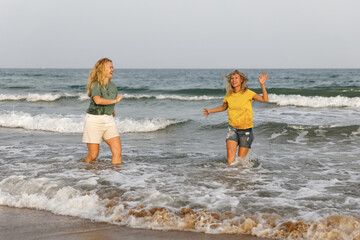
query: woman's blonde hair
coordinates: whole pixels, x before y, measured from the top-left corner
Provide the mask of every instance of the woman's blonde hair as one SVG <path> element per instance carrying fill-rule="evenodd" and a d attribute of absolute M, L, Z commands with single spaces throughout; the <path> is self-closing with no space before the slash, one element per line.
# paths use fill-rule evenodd
<path fill-rule="evenodd" d="M 109 59 L 107 58 L 103 58 L 99 60 L 98 60 L 89 74 L 87 85 L 87 94 L 90 98 L 91 96 L 92 87 L 94 86 L 95 82 L 98 82 L 102 88 L 103 87 L 106 85 L 107 80 L 105 76 L 106 67 L 106 63 L 109 62 L 113 62 Z"/>
<path fill-rule="evenodd" d="M 227 75 L 223 77 L 224 82 L 225 80 L 226 91 L 226 95 L 230 96 L 233 92 L 234 90 L 231 84 L 231 82 L 230 80 L 233 75 L 238 74 L 240 77 L 242 81 L 241 86 L 240 92 L 245 92 L 248 88 L 247 84 L 248 78 L 245 73 L 241 72 L 237 70 L 234 70 L 234 71 Z"/>

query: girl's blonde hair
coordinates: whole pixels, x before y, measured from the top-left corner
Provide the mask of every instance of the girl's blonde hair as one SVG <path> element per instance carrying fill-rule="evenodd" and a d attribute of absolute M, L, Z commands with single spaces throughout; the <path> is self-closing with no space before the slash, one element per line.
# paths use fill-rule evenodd
<path fill-rule="evenodd" d="M 98 82 L 102 88 L 103 87 L 106 85 L 107 80 L 105 76 L 106 67 L 106 63 L 109 62 L 113 62 L 109 59 L 107 58 L 103 58 L 99 60 L 98 60 L 89 74 L 87 85 L 87 94 L 90 98 L 91 96 L 92 87 L 94 86 L 95 82 Z"/>
<path fill-rule="evenodd" d="M 234 90 L 231 84 L 231 82 L 230 80 L 233 75 L 238 74 L 240 77 L 242 81 L 241 86 L 241 92 L 245 92 L 248 88 L 247 84 L 248 78 L 245 73 L 241 72 L 237 70 L 234 70 L 234 71 L 227 75 L 223 77 L 224 82 L 225 80 L 226 90 L 226 95 L 230 96 L 233 92 Z"/>

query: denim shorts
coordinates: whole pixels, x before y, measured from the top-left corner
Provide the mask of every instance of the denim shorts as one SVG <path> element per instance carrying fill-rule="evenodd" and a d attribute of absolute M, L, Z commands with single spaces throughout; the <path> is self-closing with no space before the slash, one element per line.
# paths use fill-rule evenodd
<path fill-rule="evenodd" d="M 237 142 L 240 147 L 251 148 L 251 145 L 254 139 L 252 128 L 246 129 L 237 129 L 229 125 L 228 128 L 227 136 L 226 137 L 226 141 L 228 140 L 232 140 Z"/>

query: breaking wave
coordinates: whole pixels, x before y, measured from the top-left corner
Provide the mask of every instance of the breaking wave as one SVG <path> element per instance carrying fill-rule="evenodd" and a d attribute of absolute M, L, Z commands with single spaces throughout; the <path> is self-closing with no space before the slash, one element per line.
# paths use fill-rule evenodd
<path fill-rule="evenodd" d="M 335 108 L 345 107 L 358 108 L 360 107 L 360 97 L 352 97 L 338 96 L 332 97 L 312 96 L 273 94 L 269 94 L 269 102 L 281 106 L 295 106 L 299 107 L 322 108 L 328 107 Z M 63 98 L 75 98 L 79 101 L 86 101 L 90 99 L 85 93 L 74 94 L 64 93 L 60 94 L 48 93 L 30 93 L 28 94 L 0 94 L 0 101 L 19 101 L 36 102 L 40 101 L 53 102 Z M 156 94 L 152 93 L 146 94 L 133 94 L 125 93 L 122 94 L 124 99 L 135 100 L 147 99 L 164 100 L 191 101 L 201 101 L 222 100 L 225 96 L 197 95 L 166 94 Z"/>
<path fill-rule="evenodd" d="M 168 99 L 172 100 L 189 101 L 205 101 L 219 99 L 223 99 L 223 97 L 211 96 L 205 96 L 207 95 L 199 96 L 190 96 L 172 95 L 168 95 L 162 94 L 158 95 L 144 94 L 136 94 L 138 95 L 132 94 L 123 94 L 123 97 L 126 99 L 143 99 L 141 98 L 149 99 L 164 100 Z"/>
<path fill-rule="evenodd" d="M 24 176 L 11 176 L 0 181 L 0 204 L 18 208 L 29 208 L 49 211 L 55 214 L 77 217 L 137 228 L 164 230 L 193 231 L 214 234 L 245 234 L 262 237 L 281 239 L 360 239 L 360 220 L 354 216 L 346 215 L 335 215 L 325 216 L 310 220 L 296 220 L 286 219 L 276 214 L 258 214 L 251 216 L 243 214 L 235 214 L 231 212 L 213 212 L 206 209 L 198 210 L 187 208 L 172 209 L 160 206 L 147 206 L 143 204 L 135 206 L 127 203 L 125 193 L 116 190 L 90 191 L 81 191 L 69 186 L 65 186 L 57 181 L 53 181 L 47 178 L 38 178 L 28 179 Z"/>
<path fill-rule="evenodd" d="M 90 99 L 86 94 L 66 94 L 68 93 L 60 94 L 46 93 L 42 94 L 36 93 L 30 93 L 28 94 L 0 94 L 0 101 L 20 101 L 35 102 L 42 101 L 51 102 L 56 101 L 62 98 L 76 98 L 80 101 L 85 101 Z M 171 99 L 169 100 L 190 101 L 205 101 L 217 99 L 221 99 L 224 97 L 212 96 L 205 96 L 207 95 L 199 96 L 188 96 L 182 95 L 160 94 L 126 94 L 126 93 L 122 95 L 124 99 L 149 99 L 164 100 Z"/>
<path fill-rule="evenodd" d="M 85 115 L 84 116 L 76 115 L 65 115 L 44 114 L 32 115 L 27 113 L 12 111 L 4 111 L 0 113 L 0 127 L 17 128 L 21 128 L 29 130 L 42 131 L 47 131 L 61 133 L 82 133 L 83 131 Z M 151 132 L 163 129 L 169 126 L 185 122 L 187 120 L 177 120 L 157 118 L 151 119 L 139 119 L 139 120 L 124 118 L 126 119 L 120 119 L 116 118 L 115 122 L 120 133 L 145 132 Z"/>
<path fill-rule="evenodd" d="M 281 95 L 269 94 L 269 102 L 274 103 L 280 106 L 292 106 L 305 107 L 318 108 L 333 107 L 331 108 L 340 107 L 345 107 L 360 108 L 360 97 L 354 97 L 352 98 L 340 96 L 332 97 L 309 96 L 291 95 Z"/>
<path fill-rule="evenodd" d="M 27 94 L 0 94 L 0 101 L 22 101 L 35 102 L 42 101 L 51 102 L 59 100 L 61 98 L 76 98 L 76 96 L 79 100 L 83 100 L 84 96 L 79 94 L 71 94 L 65 93 L 61 94 L 45 93 L 42 94 L 38 93 L 31 93 Z"/>

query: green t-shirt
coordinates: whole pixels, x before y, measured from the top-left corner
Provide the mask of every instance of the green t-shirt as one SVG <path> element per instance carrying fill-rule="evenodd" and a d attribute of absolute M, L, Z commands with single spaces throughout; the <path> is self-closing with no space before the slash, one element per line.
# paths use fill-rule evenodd
<path fill-rule="evenodd" d="M 98 105 L 94 102 L 93 97 L 95 96 L 99 96 L 106 99 L 116 99 L 116 97 L 118 93 L 116 85 L 110 81 L 109 82 L 109 83 L 103 87 L 97 82 L 93 85 L 91 93 L 89 109 L 88 107 L 87 112 L 88 114 L 97 115 L 111 115 L 115 112 L 114 111 L 115 104 L 107 105 Z"/>

